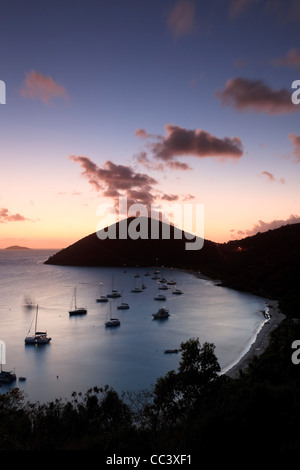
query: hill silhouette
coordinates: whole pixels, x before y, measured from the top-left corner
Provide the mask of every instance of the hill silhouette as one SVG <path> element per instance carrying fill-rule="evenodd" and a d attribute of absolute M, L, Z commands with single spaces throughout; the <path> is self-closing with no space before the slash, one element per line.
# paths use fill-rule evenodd
<path fill-rule="evenodd" d="M 160 265 L 196 269 L 201 259 L 202 265 L 210 265 L 214 259 L 218 259 L 218 245 L 210 241 L 205 241 L 203 248 L 199 250 L 190 250 L 186 248 L 197 242 L 202 246 L 202 239 L 186 233 L 171 225 L 149 218 L 138 218 L 130 217 L 106 228 L 101 232 L 116 234 L 116 240 L 109 237 L 100 240 L 97 233 L 93 233 L 51 256 L 45 263 L 50 264 L 77 266 L 151 266 Z M 143 224 L 147 224 L 147 238 L 140 238 L 134 239 L 130 237 L 130 227 L 133 221 L 139 221 Z M 157 234 L 158 238 L 154 239 L 150 233 L 153 226 L 158 228 Z M 126 239 L 122 239 L 122 233 L 127 233 Z M 169 234 L 168 238 L 164 237 L 164 233 Z"/>
<path fill-rule="evenodd" d="M 120 234 L 124 232 L 136 218 L 128 218 L 107 228 L 103 232 L 110 230 L 116 234 L 116 239 L 107 238 L 103 240 L 99 239 L 96 233 L 87 236 L 50 257 L 45 264 L 73 266 L 165 266 L 196 270 L 209 277 L 220 280 L 220 284 L 232 288 L 245 291 L 268 298 L 279 300 L 281 310 L 285 313 L 296 317 L 300 315 L 300 224 L 292 224 L 242 239 L 223 243 L 217 243 L 204 239 L 203 247 L 198 250 L 186 250 L 187 243 L 197 242 L 197 238 L 191 239 L 192 235 L 186 234 L 173 226 L 159 222 L 159 239 L 150 239 L 152 219 L 147 219 L 149 238 L 125 239 L 120 239 Z M 163 230 L 170 230 L 170 238 L 165 240 L 162 236 Z"/>

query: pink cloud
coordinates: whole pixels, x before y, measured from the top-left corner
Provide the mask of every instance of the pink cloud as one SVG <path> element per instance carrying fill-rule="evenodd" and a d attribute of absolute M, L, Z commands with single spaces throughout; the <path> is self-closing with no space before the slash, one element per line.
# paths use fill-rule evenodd
<path fill-rule="evenodd" d="M 153 192 L 154 186 L 158 183 L 155 179 L 146 174 L 137 172 L 129 166 L 123 165 L 119 165 L 107 160 L 101 168 L 85 156 L 77 156 L 71 155 L 69 158 L 73 161 L 80 164 L 83 170 L 82 174 L 96 190 L 106 197 L 113 198 L 115 202 L 115 206 L 118 207 L 119 197 L 127 195 L 128 205 L 136 203 L 140 203 L 149 207 L 154 201 L 155 196 Z"/>
<path fill-rule="evenodd" d="M 294 149 L 292 153 L 295 157 L 296 158 L 296 162 L 300 162 L 300 135 L 298 136 L 297 137 L 294 133 L 290 133 L 292 134 L 289 134 L 289 137 L 292 142 L 293 146 L 294 144 Z"/>
<path fill-rule="evenodd" d="M 273 60 L 273 63 L 278 66 L 289 66 L 300 69 L 300 51 L 295 48 L 291 48 L 283 58 L 278 58 Z"/>
<path fill-rule="evenodd" d="M 274 182 L 278 181 L 283 184 L 285 183 L 285 182 L 284 178 L 276 179 L 274 175 L 271 173 L 267 171 L 263 171 L 262 173 L 261 171 L 261 175 L 263 175 L 267 177 L 269 181 Z"/>
<path fill-rule="evenodd" d="M 255 112 L 263 112 L 271 115 L 289 113 L 298 111 L 300 109 L 291 102 L 291 92 L 285 89 L 275 90 L 270 87 L 261 80 L 252 80 L 238 77 L 228 80 L 223 90 L 215 93 L 216 97 L 221 99 L 222 104 L 226 106 L 231 106 L 239 111 L 243 111 L 249 109 Z"/>
<path fill-rule="evenodd" d="M 195 31 L 196 26 L 195 17 L 195 6 L 193 1 L 187 0 L 179 0 L 173 8 L 170 13 L 168 19 L 168 25 L 170 29 L 176 38 L 180 36 L 188 35 Z"/>
<path fill-rule="evenodd" d="M 6 208 L 1 208 L 0 211 L 0 223 L 3 223 L 15 221 L 23 221 L 28 220 L 23 216 L 18 213 L 16 214 L 10 214 L 9 210 Z"/>
<path fill-rule="evenodd" d="M 55 83 L 51 77 L 44 75 L 35 71 L 30 71 L 32 72 L 26 74 L 25 80 L 21 89 L 21 95 L 25 98 L 40 99 L 43 103 L 47 104 L 54 98 L 62 98 L 67 101 L 68 97 L 67 93 L 65 89 L 61 84 Z"/>

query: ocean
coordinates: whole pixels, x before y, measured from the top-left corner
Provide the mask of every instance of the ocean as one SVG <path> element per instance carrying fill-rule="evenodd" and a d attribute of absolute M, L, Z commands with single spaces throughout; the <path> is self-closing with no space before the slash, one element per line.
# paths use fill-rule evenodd
<path fill-rule="evenodd" d="M 177 370 L 180 360 L 180 353 L 165 354 L 165 349 L 177 349 L 183 341 L 198 337 L 202 345 L 206 341 L 216 344 L 215 353 L 223 372 L 230 368 L 248 349 L 265 320 L 262 312 L 266 309 L 267 299 L 218 286 L 217 281 L 200 278 L 191 273 L 172 268 L 102 268 L 68 267 L 45 265 L 44 261 L 56 250 L 0 250 L 0 339 L 5 345 L 6 364 L 2 365 L 3 370 L 13 371 L 16 375 L 16 382 L 9 386 L 2 384 L 0 393 L 5 392 L 9 387 L 16 386 L 25 392 L 28 401 L 48 402 L 58 398 L 69 400 L 73 392 L 84 393 L 91 387 L 109 385 L 118 392 L 135 391 L 152 388 L 158 377 L 164 376 L 169 370 Z M 35 320 L 36 308 L 27 308 L 23 305 L 29 297 L 38 308 L 37 330 L 46 330 L 51 342 L 45 345 L 25 345 L 24 339 L 32 330 Z M 78 306 L 86 307 L 87 315 L 70 316 L 69 312 L 75 288 Z M 106 303 L 97 303 L 96 299 L 111 292 L 112 287 L 123 295 Z M 152 315 L 163 305 L 170 311 L 169 319 L 155 320 Z M 110 315 L 119 318 L 121 325 L 109 329 L 104 325 Z M 172 278 L 177 285 L 167 285 L 168 290 L 160 290 L 162 276 L 168 281 Z M 129 304 L 129 309 L 118 311 L 117 307 L 122 301 Z M 165 301 L 153 300 L 159 293 L 167 296 Z M 136 287 L 140 288 L 143 283 L 145 287 L 139 294 L 131 291 Z M 160 279 L 153 279 L 155 269 L 159 270 Z M 184 292 L 180 296 L 173 293 L 174 287 Z"/>

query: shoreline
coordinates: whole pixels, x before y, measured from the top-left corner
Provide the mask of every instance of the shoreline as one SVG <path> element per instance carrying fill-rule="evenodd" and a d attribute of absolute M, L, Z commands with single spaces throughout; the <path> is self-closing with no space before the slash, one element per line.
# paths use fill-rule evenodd
<path fill-rule="evenodd" d="M 231 378 L 235 378 L 239 377 L 240 371 L 244 371 L 247 369 L 249 361 L 255 356 L 258 356 L 262 354 L 268 346 L 271 332 L 278 326 L 285 317 L 279 309 L 277 300 L 268 300 L 268 305 L 270 318 L 265 321 L 256 336 L 250 347 L 242 357 L 238 359 L 236 363 L 232 365 L 226 370 L 221 375 L 226 375 Z"/>
<path fill-rule="evenodd" d="M 266 299 L 269 314 L 269 318 L 264 321 L 254 339 L 245 353 L 240 356 L 237 361 L 226 367 L 222 370 L 221 375 L 226 375 L 231 378 L 238 378 L 241 372 L 246 370 L 250 361 L 254 356 L 258 356 L 262 354 L 268 346 L 271 333 L 286 317 L 279 309 L 277 300 Z M 200 279 L 218 282 L 218 281 L 209 278 L 198 271 L 188 271 L 196 277 Z"/>

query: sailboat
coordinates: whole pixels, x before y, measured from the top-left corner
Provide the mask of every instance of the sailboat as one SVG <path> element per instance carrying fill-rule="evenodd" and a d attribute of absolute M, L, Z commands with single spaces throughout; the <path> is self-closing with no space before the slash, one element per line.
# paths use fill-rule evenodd
<path fill-rule="evenodd" d="M 118 306 L 117 308 L 120 309 L 129 309 L 129 304 L 125 302 L 121 301 L 123 302 L 119 305 Z M 123 299 L 123 290 L 122 292 L 122 301 Z"/>
<path fill-rule="evenodd" d="M 26 336 L 25 340 L 25 344 L 46 344 L 50 342 L 51 340 L 52 339 L 47 336 L 47 332 L 43 331 L 37 331 L 38 308 L 38 304 L 36 308 L 35 320 L 35 324 L 34 335 L 32 336 Z M 29 328 L 28 335 L 30 330 Z"/>
<path fill-rule="evenodd" d="M 121 294 L 115 289 L 114 288 L 114 275 L 112 278 L 112 290 L 110 294 L 107 294 L 107 297 L 110 298 L 117 298 L 121 297 Z"/>
<path fill-rule="evenodd" d="M 109 301 L 107 300 L 109 300 L 107 296 L 103 295 L 100 295 L 100 297 L 96 299 L 96 302 L 100 302 L 104 303 Z M 101 287 L 101 291 L 102 289 L 102 283 L 100 283 Z"/>
<path fill-rule="evenodd" d="M 74 315 L 78 315 L 85 314 L 87 313 L 87 309 L 82 307 L 77 307 L 76 300 L 76 287 L 74 288 L 73 303 L 73 307 L 69 312 L 70 316 Z"/>
<path fill-rule="evenodd" d="M 112 318 L 111 315 L 111 301 L 110 304 L 110 316 L 109 321 L 108 319 L 105 323 L 105 326 L 108 327 L 120 326 L 120 320 L 117 318 Z"/>

